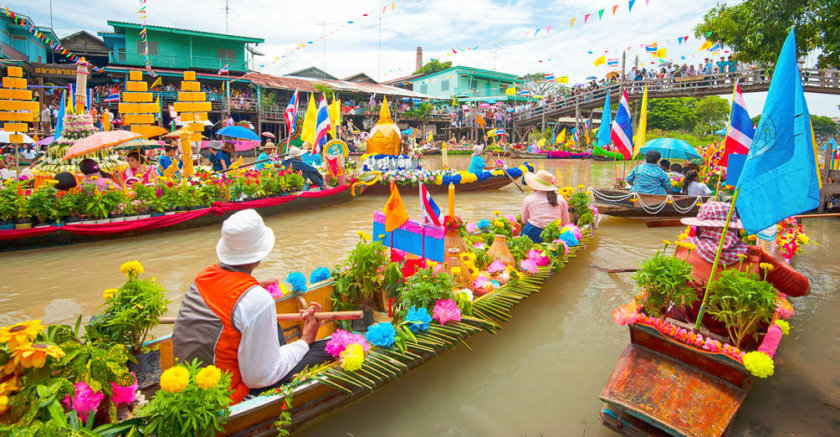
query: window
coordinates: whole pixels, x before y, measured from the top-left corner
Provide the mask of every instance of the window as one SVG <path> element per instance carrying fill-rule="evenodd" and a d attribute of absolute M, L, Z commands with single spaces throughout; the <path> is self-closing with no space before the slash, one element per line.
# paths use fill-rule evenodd
<path fill-rule="evenodd" d="M 426 94 L 428 91 L 428 85 L 426 84 L 421 84 L 420 89 L 420 93 Z"/>
<path fill-rule="evenodd" d="M 158 47 L 157 42 L 148 41 L 148 55 L 158 55 Z M 145 50 L 145 43 L 141 40 L 137 40 L 137 54 L 144 54 Z"/>
<path fill-rule="evenodd" d="M 450 83 L 449 79 L 447 79 L 441 81 L 441 91 L 445 91 L 449 90 Z"/>
<path fill-rule="evenodd" d="M 236 51 L 228 49 L 218 49 L 218 56 L 220 60 L 226 63 L 232 63 L 236 61 Z"/>
<path fill-rule="evenodd" d="M 18 36 L 14 35 L 16 36 L 12 36 L 12 40 L 15 41 L 26 41 L 26 37 L 22 36 Z"/>

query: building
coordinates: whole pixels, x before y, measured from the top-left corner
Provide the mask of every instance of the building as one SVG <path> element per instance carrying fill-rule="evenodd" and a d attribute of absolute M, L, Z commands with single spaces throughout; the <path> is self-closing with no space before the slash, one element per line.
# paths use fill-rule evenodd
<path fill-rule="evenodd" d="M 284 76 L 315 79 L 319 79 L 338 80 L 338 78 L 316 67 L 312 66 L 307 68 L 289 73 Z"/>
<path fill-rule="evenodd" d="M 0 13 L 0 60 L 6 63 L 43 63 L 52 62 L 55 55 L 52 50 L 47 47 L 46 43 L 31 33 L 27 28 L 16 23 L 11 17 Z M 29 17 L 21 14 L 15 14 L 19 18 L 25 20 L 28 26 L 34 26 L 34 30 L 43 34 L 52 41 L 60 40 L 50 28 L 35 26 Z"/>
<path fill-rule="evenodd" d="M 168 27 L 147 25 L 149 61 L 152 68 L 159 68 L 181 70 L 217 71 L 227 65 L 230 72 L 244 72 L 249 70 L 248 66 L 251 61 L 248 44 L 262 44 L 265 39 Z M 145 67 L 145 45 L 139 34 L 142 24 L 113 21 L 109 20 L 107 24 L 113 28 L 113 32 L 100 32 L 109 53 L 109 65 L 136 66 Z"/>
<path fill-rule="evenodd" d="M 63 47 L 81 57 L 83 57 L 90 63 L 99 67 L 105 67 L 108 63 L 108 50 L 103 40 L 92 34 L 86 31 L 82 30 L 66 37 L 61 38 L 60 42 Z M 75 63 L 66 57 L 61 56 L 56 58 L 56 63 Z"/>
<path fill-rule="evenodd" d="M 378 82 L 365 73 L 361 72 L 341 79 L 343 81 L 350 82 L 363 83 L 378 84 Z"/>
<path fill-rule="evenodd" d="M 410 79 L 413 85 L 413 90 L 421 94 L 432 96 L 439 99 L 446 99 L 454 97 L 461 99 L 469 99 L 498 98 L 504 100 L 507 88 L 515 86 L 524 82 L 515 75 L 494 71 L 462 66 L 456 66 L 439 72 Z"/>

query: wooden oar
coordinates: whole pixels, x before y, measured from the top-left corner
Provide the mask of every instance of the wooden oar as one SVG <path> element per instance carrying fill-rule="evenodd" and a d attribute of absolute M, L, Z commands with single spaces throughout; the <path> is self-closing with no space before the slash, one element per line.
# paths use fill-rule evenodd
<path fill-rule="evenodd" d="M 314 313 L 315 319 L 323 321 L 346 320 L 354 320 L 363 318 L 363 311 L 338 311 L 336 312 L 318 312 Z M 303 316 L 299 313 L 285 313 L 277 315 L 277 321 L 299 321 L 303 320 Z M 160 324 L 175 324 L 175 317 L 160 317 Z"/>
<path fill-rule="evenodd" d="M 594 264 L 590 264 L 590 267 L 594 268 L 600 271 L 607 273 L 618 273 L 635 272 L 639 269 L 635 268 L 627 268 L 611 269 L 607 269 L 600 266 Z"/>
<path fill-rule="evenodd" d="M 508 174 L 506 170 L 506 167 L 503 163 L 503 173 L 512 181 L 514 186 L 522 193 L 524 193 L 525 192 L 513 178 Z M 497 162 L 501 160 L 501 155 L 497 155 Z M 492 157 L 492 152 L 491 155 Z"/>

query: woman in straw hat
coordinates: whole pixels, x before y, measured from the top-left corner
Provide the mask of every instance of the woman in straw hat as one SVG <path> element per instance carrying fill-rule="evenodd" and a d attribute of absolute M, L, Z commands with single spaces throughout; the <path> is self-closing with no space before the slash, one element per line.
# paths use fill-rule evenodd
<path fill-rule="evenodd" d="M 524 199 L 520 217 L 525 225 L 522 230 L 522 234 L 529 237 L 534 243 L 542 243 L 541 234 L 545 227 L 557 220 L 561 220 L 562 225 L 570 224 L 569 206 L 567 202 L 562 196 L 558 196 L 557 189 L 554 185 L 554 176 L 544 170 L 539 170 L 535 173 L 527 172 L 524 177 L 526 185 L 535 191 Z"/>
<path fill-rule="evenodd" d="M 481 156 L 484 150 L 484 145 L 476 145 L 472 147 L 472 152 L 470 164 L 468 171 L 470 173 L 479 174 L 486 170 L 494 170 L 498 168 L 499 164 L 495 166 L 487 166 L 487 165 L 483 157 Z"/>
<path fill-rule="evenodd" d="M 261 153 L 258 157 L 254 169 L 258 171 L 262 170 L 268 166 L 272 165 L 272 160 L 271 156 L 275 153 L 276 148 L 274 143 L 269 139 L 263 147 L 263 151 Z"/>

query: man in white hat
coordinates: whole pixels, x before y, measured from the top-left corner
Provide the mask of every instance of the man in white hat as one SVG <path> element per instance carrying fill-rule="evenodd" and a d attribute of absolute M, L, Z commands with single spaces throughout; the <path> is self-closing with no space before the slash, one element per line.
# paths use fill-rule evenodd
<path fill-rule="evenodd" d="M 260 171 L 268 166 L 272 165 L 272 160 L 271 156 L 275 153 L 276 148 L 274 143 L 269 139 L 263 147 L 263 151 L 257 158 L 257 162 L 254 167 L 255 170 Z"/>
<path fill-rule="evenodd" d="M 303 189 L 305 191 L 309 189 L 310 184 L 316 185 L 322 190 L 326 189 L 326 186 L 323 177 L 318 170 L 301 160 L 301 158 L 304 154 L 303 150 L 295 146 L 290 146 L 287 154 L 287 158 L 282 162 L 282 166 L 293 171 L 300 172 L 307 182 Z"/>
<path fill-rule="evenodd" d="M 232 401 L 237 404 L 249 394 L 287 382 L 304 367 L 330 360 L 329 355 L 324 350 L 325 342 L 314 342 L 321 323 L 313 315 L 321 309 L 319 304 L 311 303 L 309 308 L 300 311 L 304 317 L 304 326 L 299 340 L 287 345 L 279 333 L 274 299 L 264 287 L 277 280 L 259 282 L 250 274 L 274 248 L 275 236 L 255 210 L 249 209 L 235 213 L 223 223 L 221 236 L 216 249 L 219 262 L 201 271 L 184 297 L 175 324 L 173 339 L 174 355 L 182 362 L 198 359 L 205 365 L 211 364 L 231 374 Z"/>
<path fill-rule="evenodd" d="M 481 156 L 485 148 L 481 145 L 475 145 L 472 149 L 471 162 L 468 171 L 470 173 L 479 174 L 486 170 L 494 170 L 499 168 L 500 164 L 493 166 L 487 166 L 485 161 L 483 157 Z"/>

